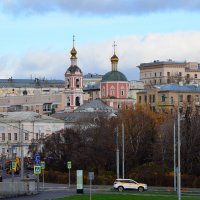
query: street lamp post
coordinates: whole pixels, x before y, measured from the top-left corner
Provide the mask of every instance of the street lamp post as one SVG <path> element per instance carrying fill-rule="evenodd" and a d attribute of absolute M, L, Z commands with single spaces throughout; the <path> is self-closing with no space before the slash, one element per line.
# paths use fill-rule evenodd
<path fill-rule="evenodd" d="M 122 177 L 124 180 L 124 123 L 122 123 Z"/>
<path fill-rule="evenodd" d="M 119 148 L 118 137 L 119 137 L 118 130 L 118 126 L 116 129 L 116 165 L 117 179 L 119 179 Z"/>
<path fill-rule="evenodd" d="M 180 139 L 180 108 L 178 105 L 178 163 L 177 178 L 177 183 L 178 189 L 177 187 L 178 191 L 178 200 L 181 200 L 181 173 L 180 166 L 181 168 L 180 163 L 180 148 L 181 144 Z"/>
<path fill-rule="evenodd" d="M 175 125 L 176 125 L 174 120 L 174 191 L 176 191 L 177 190 L 176 185 L 176 132 Z"/>

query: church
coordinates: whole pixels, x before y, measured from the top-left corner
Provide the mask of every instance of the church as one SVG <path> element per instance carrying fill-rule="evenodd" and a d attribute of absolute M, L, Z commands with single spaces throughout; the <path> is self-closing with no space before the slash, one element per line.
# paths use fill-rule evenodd
<path fill-rule="evenodd" d="M 101 82 L 100 83 L 100 97 L 105 104 L 115 109 L 128 108 L 133 106 L 134 102 L 134 100 L 128 97 L 129 88 L 129 84 L 127 79 L 125 75 L 119 71 L 118 70 L 118 64 L 119 58 L 116 56 L 115 49 L 116 46 L 114 41 L 114 53 L 110 60 L 111 60 L 111 71 L 107 72 L 102 78 Z M 77 52 L 74 46 L 74 37 L 73 40 L 73 47 L 71 51 L 71 64 L 69 68 L 67 70 L 65 74 L 65 112 L 68 112 L 73 111 L 83 104 L 83 75 L 82 71 L 77 65 Z"/>

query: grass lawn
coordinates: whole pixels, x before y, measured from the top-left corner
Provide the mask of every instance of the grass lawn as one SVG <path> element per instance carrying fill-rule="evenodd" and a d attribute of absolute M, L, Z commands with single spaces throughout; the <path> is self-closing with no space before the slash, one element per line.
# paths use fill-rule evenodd
<path fill-rule="evenodd" d="M 92 196 L 92 200 L 177 200 L 178 198 L 177 196 L 173 195 L 163 195 L 157 196 L 149 194 L 142 195 L 138 195 L 132 194 L 134 195 L 128 194 L 93 194 Z M 63 198 L 59 198 L 55 200 L 90 200 L 90 196 L 88 195 L 82 194 L 84 195 L 76 195 Z M 185 196 L 180 199 L 187 200 L 195 200 L 200 199 L 200 197 L 193 197 Z"/>

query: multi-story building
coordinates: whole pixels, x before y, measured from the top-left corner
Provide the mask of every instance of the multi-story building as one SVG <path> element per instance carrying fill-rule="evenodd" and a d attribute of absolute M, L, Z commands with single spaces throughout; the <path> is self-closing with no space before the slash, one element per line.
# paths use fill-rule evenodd
<path fill-rule="evenodd" d="M 187 85 L 171 84 L 167 84 L 165 85 L 155 86 L 148 89 L 145 89 L 137 93 L 137 100 L 138 104 L 143 105 L 149 106 L 152 111 L 158 112 L 162 111 L 170 113 L 172 113 L 176 110 L 178 106 L 182 107 L 183 109 L 187 109 L 188 107 L 192 108 L 193 111 L 198 112 L 199 112 L 200 104 L 200 86 L 194 85 Z"/>
<path fill-rule="evenodd" d="M 28 154 L 29 146 L 32 144 L 38 144 L 38 140 L 44 138 L 49 135 L 57 131 L 64 129 L 64 121 L 50 117 L 45 115 L 41 115 L 37 113 L 33 112 L 1 112 L 0 115 L 0 155 L 3 156 L 9 157 L 11 158 L 13 152 L 16 156 L 21 156 L 21 145 L 23 149 L 23 153 L 26 157 Z"/>
<path fill-rule="evenodd" d="M 29 79 L 15 79 L 11 78 L 9 79 L 0 79 L 0 112 L 21 111 L 33 111 L 42 114 L 49 114 L 63 109 L 63 103 L 62 101 L 63 97 L 64 85 L 64 81 L 60 80 L 49 80 L 33 79 L 35 80 Z"/>
<path fill-rule="evenodd" d="M 149 63 L 143 63 L 138 66 L 140 70 L 140 80 L 144 82 L 145 86 L 159 85 L 162 84 L 177 83 L 181 82 L 186 83 L 199 83 L 200 81 L 200 64 L 195 62 L 176 62 L 171 60 L 165 61 L 154 60 L 156 61 Z"/>

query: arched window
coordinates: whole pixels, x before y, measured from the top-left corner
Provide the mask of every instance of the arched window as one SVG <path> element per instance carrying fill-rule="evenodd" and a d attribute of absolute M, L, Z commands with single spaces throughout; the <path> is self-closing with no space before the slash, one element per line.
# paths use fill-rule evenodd
<path fill-rule="evenodd" d="M 70 79 L 68 77 L 67 82 L 67 88 L 70 88 Z"/>
<path fill-rule="evenodd" d="M 115 96 L 115 87 L 113 86 L 111 86 L 110 91 L 110 96 Z"/>
<path fill-rule="evenodd" d="M 76 101 L 76 106 L 80 106 L 80 97 L 76 97 L 75 103 Z"/>
<path fill-rule="evenodd" d="M 125 91 L 124 86 L 121 86 L 121 96 L 124 96 L 125 95 Z"/>
<path fill-rule="evenodd" d="M 105 87 L 103 85 L 102 92 L 102 96 L 105 97 Z"/>
<path fill-rule="evenodd" d="M 67 97 L 67 105 L 69 108 L 70 104 L 70 97 Z"/>
<path fill-rule="evenodd" d="M 76 88 L 79 88 L 80 86 L 80 80 L 78 79 L 76 79 Z"/>

